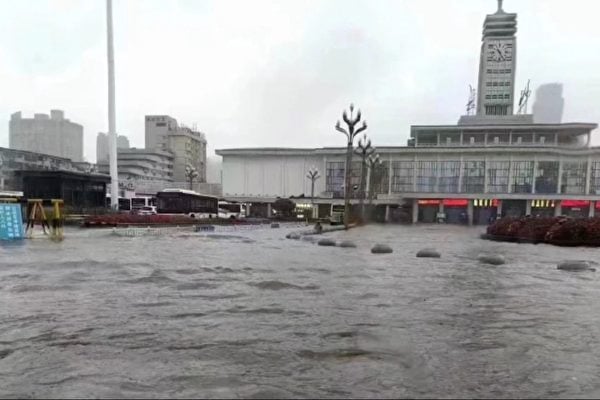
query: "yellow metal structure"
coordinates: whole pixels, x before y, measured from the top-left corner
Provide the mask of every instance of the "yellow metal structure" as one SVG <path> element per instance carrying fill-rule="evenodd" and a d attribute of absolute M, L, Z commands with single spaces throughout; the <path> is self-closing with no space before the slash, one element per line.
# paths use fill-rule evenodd
<path fill-rule="evenodd" d="M 64 236 L 64 231 L 63 227 L 64 216 L 62 210 L 64 203 L 63 199 L 51 199 L 53 214 L 51 220 L 53 226 L 50 227 L 43 205 L 43 199 L 28 199 L 27 215 L 26 236 L 30 239 L 33 234 L 33 230 L 36 224 L 41 225 L 44 235 L 50 235 L 50 239 L 62 240 Z"/>

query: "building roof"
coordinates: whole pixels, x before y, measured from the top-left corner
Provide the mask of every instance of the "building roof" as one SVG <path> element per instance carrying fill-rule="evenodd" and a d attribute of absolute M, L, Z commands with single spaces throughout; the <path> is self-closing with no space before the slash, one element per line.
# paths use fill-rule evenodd
<path fill-rule="evenodd" d="M 24 177 L 48 177 L 67 178 L 83 180 L 91 180 L 99 182 L 103 182 L 107 183 L 110 182 L 110 176 L 104 174 L 76 172 L 74 171 L 62 171 L 40 170 L 22 170 L 14 172 Z"/>

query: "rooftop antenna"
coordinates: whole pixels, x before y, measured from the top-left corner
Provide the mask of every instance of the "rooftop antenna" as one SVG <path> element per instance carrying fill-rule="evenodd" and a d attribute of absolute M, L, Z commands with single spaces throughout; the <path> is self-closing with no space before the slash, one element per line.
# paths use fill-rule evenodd
<path fill-rule="evenodd" d="M 526 114 L 527 112 L 528 100 L 530 96 L 531 92 L 530 87 L 530 79 L 529 79 L 526 86 L 521 92 L 519 103 L 518 115 L 519 114 Z"/>
<path fill-rule="evenodd" d="M 503 12 L 502 6 L 503 2 L 503 0 L 498 0 L 498 9 L 497 11 L 498 13 Z"/>
<path fill-rule="evenodd" d="M 476 90 L 471 86 L 473 85 L 469 85 L 469 96 L 466 108 L 467 114 L 468 115 L 473 115 L 475 107 L 475 102 Z"/>

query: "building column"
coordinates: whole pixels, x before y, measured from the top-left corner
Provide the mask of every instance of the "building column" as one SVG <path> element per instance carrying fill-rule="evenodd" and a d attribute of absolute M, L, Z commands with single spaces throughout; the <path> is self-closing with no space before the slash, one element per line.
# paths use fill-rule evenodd
<path fill-rule="evenodd" d="M 595 215 L 595 209 L 596 201 L 590 201 L 590 205 L 588 217 L 593 218 Z"/>
<path fill-rule="evenodd" d="M 387 223 L 390 222 L 390 206 L 388 205 L 386 205 L 385 212 L 385 217 L 384 221 Z"/>
<path fill-rule="evenodd" d="M 469 199 L 471 200 L 468 200 L 467 213 L 468 221 L 468 225 L 471 226 L 473 225 L 474 208 L 473 204 L 473 200 Z"/>
<path fill-rule="evenodd" d="M 441 133 L 437 132 L 437 145 L 439 148 L 440 144 L 440 134 Z"/>
<path fill-rule="evenodd" d="M 415 152 L 413 163 L 413 193 L 416 193 L 417 191 L 417 172 L 418 164 L 417 155 Z"/>
<path fill-rule="evenodd" d="M 318 219 L 319 217 L 319 205 L 320 204 L 316 203 L 313 205 L 312 214 L 313 219 Z"/>
<path fill-rule="evenodd" d="M 271 203 L 267 203 L 267 218 L 271 218 L 272 216 L 272 207 Z"/>
<path fill-rule="evenodd" d="M 554 216 L 556 217 L 561 216 L 562 212 L 561 202 L 560 200 L 556 200 L 555 205 L 554 212 Z"/>
<path fill-rule="evenodd" d="M 418 199 L 413 199 L 412 212 L 412 223 L 414 224 L 418 222 L 419 207 L 418 203 Z"/>
<path fill-rule="evenodd" d="M 444 207 L 443 200 L 441 199 L 439 204 L 438 207 L 438 212 L 440 213 L 444 213 Z M 437 218 L 436 219 L 437 221 Z"/>
<path fill-rule="evenodd" d="M 496 209 L 497 213 L 497 218 L 501 217 L 502 215 L 502 201 L 500 200 L 498 200 L 497 211 Z"/>
<path fill-rule="evenodd" d="M 464 159 L 463 155 L 460 156 L 459 165 L 459 176 L 458 189 L 458 193 L 462 193 L 463 189 L 462 190 L 463 185 L 464 169 L 463 165 L 464 163 Z M 461 134 L 462 136 L 462 132 L 461 130 Z"/>
<path fill-rule="evenodd" d="M 509 169 L 508 186 L 507 190 L 508 189 L 507 193 L 512 193 L 513 185 L 513 160 L 512 156 L 509 156 Z"/>
<path fill-rule="evenodd" d="M 531 205 L 532 200 L 526 200 L 526 208 L 525 212 L 526 216 L 529 215 L 531 215 L 532 211 L 532 203 Z"/>
<path fill-rule="evenodd" d="M 534 155 L 533 177 L 532 180 L 532 194 L 535 194 L 536 192 L 536 179 L 538 171 L 538 162 L 536 157 Z"/>
<path fill-rule="evenodd" d="M 558 171 L 557 188 L 557 194 L 561 194 L 562 190 L 562 184 L 563 166 L 563 162 L 561 158 L 559 158 L 559 167 Z"/>
<path fill-rule="evenodd" d="M 487 155 L 484 159 L 484 182 L 483 193 L 488 193 L 489 178 L 488 173 L 488 165 L 489 161 Z"/>
<path fill-rule="evenodd" d="M 590 194 L 591 174 L 591 168 L 592 160 L 590 156 L 588 156 L 587 160 L 586 177 L 585 188 L 585 192 L 583 192 L 587 195 Z"/>
<path fill-rule="evenodd" d="M 389 157 L 388 174 L 388 196 L 391 196 L 392 192 L 392 181 L 393 167 L 393 163 L 391 153 Z"/>

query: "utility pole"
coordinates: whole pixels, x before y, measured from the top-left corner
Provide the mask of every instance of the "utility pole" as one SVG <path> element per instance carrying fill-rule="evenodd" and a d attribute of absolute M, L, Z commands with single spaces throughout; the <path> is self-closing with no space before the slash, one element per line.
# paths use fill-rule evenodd
<path fill-rule="evenodd" d="M 115 115 L 115 84 L 114 61 L 113 34 L 112 7 L 112 0 L 106 0 L 107 12 L 107 50 L 108 72 L 108 108 L 109 130 L 109 149 L 110 151 L 109 164 L 111 180 L 111 207 L 114 211 L 118 211 L 119 188 L 117 162 L 117 141 Z"/>

